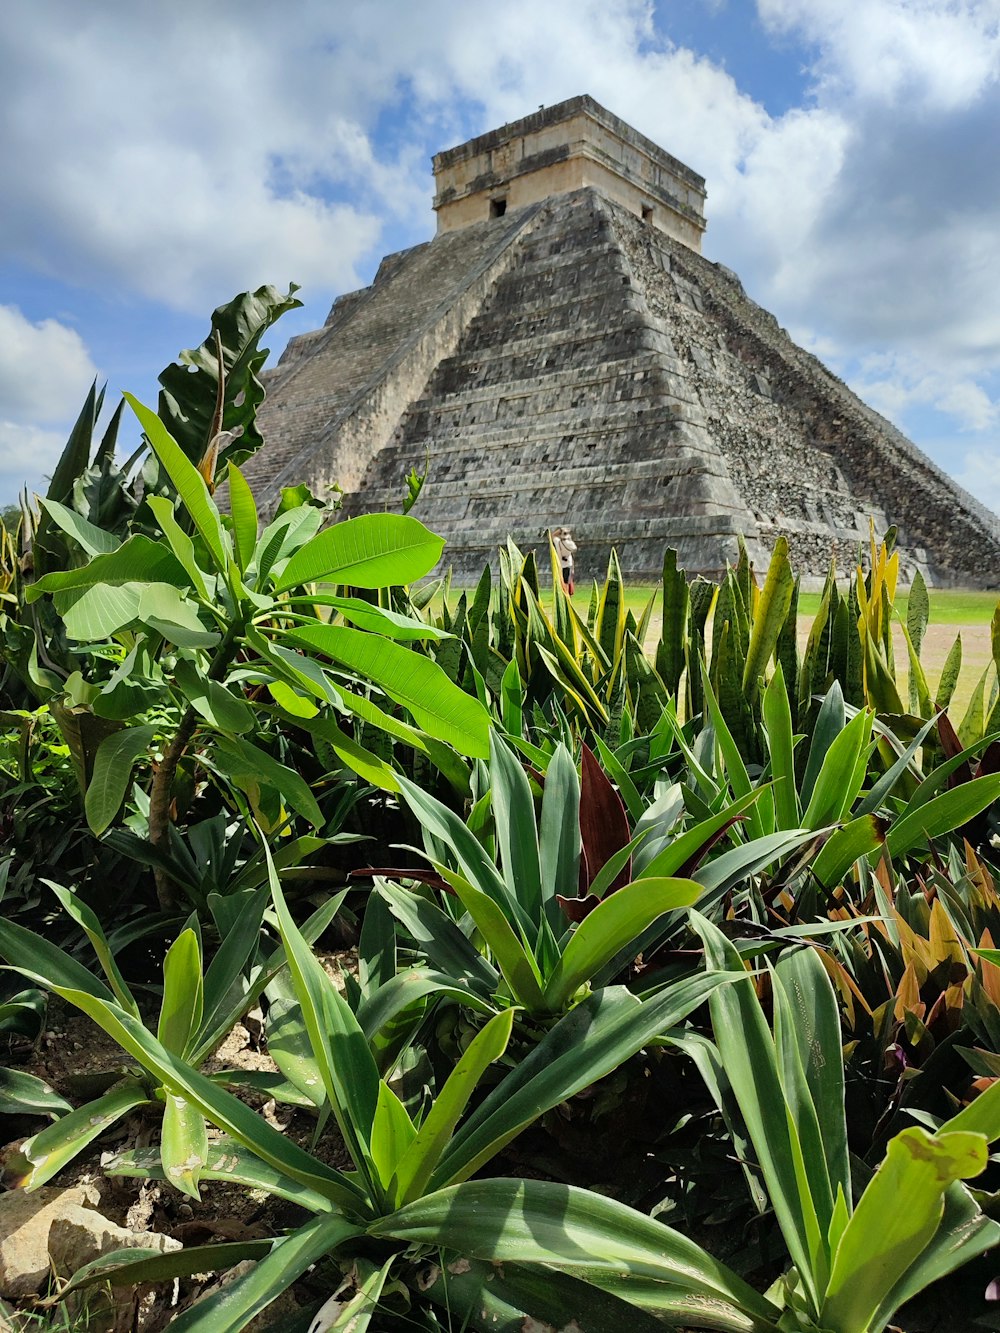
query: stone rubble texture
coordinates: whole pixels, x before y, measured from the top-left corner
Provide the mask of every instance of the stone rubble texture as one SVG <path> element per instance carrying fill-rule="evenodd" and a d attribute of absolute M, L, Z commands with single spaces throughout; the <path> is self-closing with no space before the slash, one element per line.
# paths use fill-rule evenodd
<path fill-rule="evenodd" d="M 547 529 L 569 524 L 578 545 L 577 577 L 601 575 L 613 546 L 632 577 L 659 578 L 665 546 L 675 546 L 688 574 L 718 575 L 735 558 L 740 534 L 759 569 L 778 534 L 787 535 L 795 567 L 813 578 L 825 575 L 832 555 L 844 571 L 870 533 L 897 524 L 903 582 L 919 568 L 929 583 L 995 587 L 1000 568 L 1000 520 L 942 472 L 893 426 L 862 402 L 746 295 L 737 277 L 593 187 L 558 194 L 486 221 L 475 222 L 383 260 L 372 286 L 337 299 L 324 328 L 293 340 L 268 380 L 260 421 L 267 444 L 245 467 L 263 509 L 274 510 L 283 486 L 306 482 L 319 496 L 336 483 L 346 491 L 344 515 L 400 508 L 410 468 L 429 472 L 414 515 L 447 539 L 445 559 L 461 578 L 475 578 L 510 535 L 524 549 L 536 547 L 547 570 Z"/>

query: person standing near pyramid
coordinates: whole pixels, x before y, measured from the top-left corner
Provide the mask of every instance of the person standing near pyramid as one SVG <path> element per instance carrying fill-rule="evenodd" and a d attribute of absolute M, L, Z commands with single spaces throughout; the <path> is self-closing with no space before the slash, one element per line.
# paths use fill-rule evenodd
<path fill-rule="evenodd" d="M 574 592 L 574 553 L 577 549 L 577 545 L 573 540 L 569 529 L 561 526 L 551 530 L 551 538 L 558 560 L 564 589 L 572 596 Z"/>

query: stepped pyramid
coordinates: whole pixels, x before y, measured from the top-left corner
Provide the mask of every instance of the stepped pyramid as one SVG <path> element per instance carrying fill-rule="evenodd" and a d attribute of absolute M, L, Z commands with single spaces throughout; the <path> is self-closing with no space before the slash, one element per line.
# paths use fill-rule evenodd
<path fill-rule="evenodd" d="M 904 580 L 919 568 L 930 583 L 994 586 L 1000 574 L 1000 519 L 955 484 L 893 426 L 863 403 L 746 295 L 735 273 L 700 256 L 705 188 L 700 177 L 588 97 L 577 97 L 435 156 L 437 234 L 433 240 L 384 258 L 372 285 L 337 299 L 323 328 L 293 339 L 268 381 L 260 422 L 267 444 L 246 467 L 264 509 L 275 507 L 282 486 L 307 482 L 317 494 L 336 483 L 346 491 L 345 514 L 400 507 L 406 472 L 429 461 L 429 476 L 414 513 L 448 540 L 446 558 L 460 576 L 475 577 L 509 535 L 547 560 L 546 531 L 559 523 L 573 527 L 581 578 L 603 571 L 612 545 L 631 575 L 658 578 L 665 545 L 675 546 L 687 571 L 715 575 L 734 559 L 740 533 L 759 568 L 778 534 L 788 536 L 797 569 L 821 577 L 834 553 L 842 570 L 851 563 L 873 517 L 878 529 L 897 524 Z"/>

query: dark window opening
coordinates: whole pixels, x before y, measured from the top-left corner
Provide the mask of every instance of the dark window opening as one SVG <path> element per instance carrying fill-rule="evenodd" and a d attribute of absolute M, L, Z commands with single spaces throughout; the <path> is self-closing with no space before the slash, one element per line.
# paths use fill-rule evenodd
<path fill-rule="evenodd" d="M 495 198 L 490 201 L 490 218 L 498 218 L 504 216 L 507 208 L 507 200 L 504 196 L 503 198 Z"/>
<path fill-rule="evenodd" d="M 653 208 L 644 204 L 641 208 L 641 216 L 643 221 L 649 223 L 653 222 Z"/>

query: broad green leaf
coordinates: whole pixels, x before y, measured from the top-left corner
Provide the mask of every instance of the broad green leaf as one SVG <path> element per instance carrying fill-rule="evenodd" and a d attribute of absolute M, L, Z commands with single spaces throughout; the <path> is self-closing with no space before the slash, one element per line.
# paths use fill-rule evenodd
<path fill-rule="evenodd" d="M 238 467 L 230 460 L 228 472 L 229 493 L 237 562 L 241 573 L 245 572 L 255 551 L 258 532 L 258 513 L 252 490 Z"/>
<path fill-rule="evenodd" d="M 289 599 L 294 602 L 304 601 L 314 606 L 328 606 L 338 611 L 345 619 L 358 628 L 400 641 L 437 641 L 453 638 L 451 634 L 435 626 L 385 607 L 375 606 L 358 598 L 329 595 L 303 595 Z"/>
<path fill-rule="evenodd" d="M 171 500 L 163 496 L 148 496 L 146 502 L 178 561 L 187 573 L 192 587 L 202 599 L 208 600 L 208 593 L 204 574 L 197 562 L 194 544 L 190 536 L 184 532 L 177 521 Z"/>
<path fill-rule="evenodd" d="M 141 595 L 146 585 L 139 583 L 125 583 L 116 585 L 99 584 L 89 588 L 77 589 L 55 593 L 53 600 L 56 611 L 62 617 L 67 637 L 72 640 L 87 642 L 105 639 L 138 619 Z"/>
<path fill-rule="evenodd" d="M 280 793 L 284 800 L 318 829 L 324 825 L 325 820 L 309 786 L 299 773 L 275 760 L 268 752 L 239 737 L 218 736 L 215 743 L 215 762 L 221 770 L 238 785 L 248 782 L 268 786 Z"/>
<path fill-rule="evenodd" d="M 160 1155 L 166 1180 L 177 1189 L 196 1200 L 200 1199 L 198 1186 L 201 1172 L 207 1159 L 208 1151 L 207 1127 L 201 1112 L 182 1095 L 166 1093 L 160 1143 Z"/>
<path fill-rule="evenodd" d="M 564 744 L 556 747 L 546 771 L 539 824 L 539 852 L 542 894 L 547 902 L 551 923 L 555 923 L 561 913 L 555 900 L 557 894 L 570 898 L 578 893 L 581 840 L 579 820 L 580 782 L 573 756 Z"/>
<path fill-rule="evenodd" d="M 358 1225 L 335 1213 L 312 1219 L 286 1238 L 276 1242 L 270 1252 L 249 1271 L 214 1293 L 191 1306 L 171 1321 L 172 1333 L 241 1333 L 251 1321 L 310 1267 L 328 1254 L 335 1254 L 338 1247 L 361 1233 Z"/>
<path fill-rule="evenodd" d="M 275 586 L 278 592 L 308 583 L 323 582 L 371 589 L 411 583 L 427 575 L 439 561 L 445 542 L 412 517 L 384 513 L 363 515 L 332 526 L 315 536 L 291 556 Z"/>
<path fill-rule="evenodd" d="M 97 751 L 92 777 L 85 796 L 85 809 L 89 827 L 96 836 L 102 834 L 115 819 L 128 791 L 135 763 L 148 749 L 156 730 L 153 725 L 143 725 L 114 732 L 102 741 Z"/>
<path fill-rule="evenodd" d="M 108 554 L 118 549 L 120 543 L 114 535 L 90 522 L 77 512 L 52 499 L 44 498 L 39 501 L 57 526 L 73 538 L 89 556 Z"/>
<path fill-rule="evenodd" d="M 369 1234 L 416 1244 L 440 1245 L 459 1253 L 501 1264 L 508 1262 L 531 1262 L 566 1269 L 598 1270 L 661 1281 L 694 1295 L 734 1307 L 760 1322 L 747 1328 L 776 1329 L 778 1311 L 739 1277 L 682 1234 L 614 1200 L 583 1189 L 547 1181 L 498 1179 L 472 1182 L 440 1190 L 370 1224 Z"/>
<path fill-rule="evenodd" d="M 168 950 L 163 964 L 164 984 L 157 1034 L 158 1039 L 166 1049 L 179 1056 L 185 1057 L 191 1040 L 201 1024 L 203 1008 L 203 979 L 201 949 L 198 936 L 193 929 L 188 928 L 181 933 Z"/>
<path fill-rule="evenodd" d="M 994 1082 L 960 1111 L 939 1127 L 938 1133 L 967 1132 L 983 1134 L 989 1144 L 1000 1138 L 1000 1082 Z M 974 951 L 977 955 L 1000 965 L 1000 951 L 979 949 Z"/>
<path fill-rule="evenodd" d="M 169 584 L 155 583 L 144 586 L 140 594 L 137 619 L 160 634 L 170 642 L 182 648 L 205 648 L 215 646 L 221 637 L 216 631 L 207 629 L 200 619 L 196 605 Z"/>
<path fill-rule="evenodd" d="M 30 1170 L 17 1182 L 26 1188 L 34 1189 L 52 1178 L 100 1135 L 127 1114 L 150 1101 L 150 1092 L 135 1079 L 127 1078 L 106 1094 L 70 1112 L 25 1142 L 20 1151 L 30 1165 Z"/>
<path fill-rule="evenodd" d="M 174 486 L 212 558 L 217 571 L 224 574 L 227 570 L 229 557 L 228 544 L 219 513 L 205 482 L 195 466 L 190 462 L 157 415 L 138 401 L 134 396 L 126 392 L 124 396 L 138 418 L 153 450 Z"/>
<path fill-rule="evenodd" d="M 902 856 L 933 838 L 951 833 L 994 803 L 1000 796 L 1000 774 L 991 774 L 963 783 L 932 798 L 894 822 L 886 834 L 886 844 L 893 857 Z"/>
<path fill-rule="evenodd" d="M 418 1198 L 424 1192 L 461 1116 L 487 1068 L 502 1056 L 510 1039 L 515 1013 L 512 1008 L 494 1016 L 477 1035 L 464 1052 L 431 1106 L 413 1141 L 398 1164 L 392 1194 L 400 1205 Z"/>
<path fill-rule="evenodd" d="M 175 680 L 188 701 L 204 719 L 217 728 L 232 735 L 241 735 L 254 727 L 254 714 L 244 700 L 219 682 L 212 680 L 191 661 L 183 659 L 177 662 L 175 669 Z"/>
<path fill-rule="evenodd" d="M 672 839 L 653 859 L 643 866 L 642 875 L 657 878 L 674 876 L 704 848 L 709 847 L 717 834 L 729 824 L 735 823 L 747 808 L 759 798 L 761 789 L 756 789 L 740 799 L 724 807 L 718 814 L 698 823 Z M 736 848 L 737 853 L 746 849 Z"/>
<path fill-rule="evenodd" d="M 887 1155 L 858 1202 L 836 1252 L 830 1282 L 820 1314 L 820 1325 L 833 1328 L 866 1330 L 884 1298 L 931 1241 L 943 1218 L 945 1190 L 952 1182 L 979 1174 L 987 1164 L 987 1146 L 984 1138 L 976 1133 L 956 1132 L 931 1136 L 918 1125 L 900 1133 L 889 1142 Z"/>
<path fill-rule="evenodd" d="M 326 1098 L 322 1075 L 311 1044 L 300 1004 L 287 980 L 277 991 L 275 987 L 283 978 L 279 976 L 268 990 L 269 1003 L 267 1018 L 267 1050 L 283 1076 L 316 1107 L 322 1107 Z M 291 994 L 284 994 L 286 988 Z"/>
<path fill-rule="evenodd" d="M 490 715 L 480 702 L 454 684 L 437 664 L 428 657 L 378 636 L 339 626 L 317 625 L 300 628 L 284 636 L 289 643 L 321 652 L 373 682 L 395 701 L 408 709 L 418 724 L 431 735 L 452 744 L 461 753 L 478 758 L 489 758 Z"/>
<path fill-rule="evenodd" d="M 385 1082 L 380 1082 L 376 1107 L 371 1130 L 371 1158 L 383 1186 L 388 1192 L 398 1164 L 414 1141 L 417 1131 L 409 1115 L 399 1098 Z"/>
<path fill-rule="evenodd" d="M 547 982 L 544 997 L 549 1010 L 557 1012 L 568 1003 L 579 988 L 588 982 L 618 951 L 634 941 L 662 915 L 693 904 L 703 892 L 702 886 L 691 880 L 672 878 L 643 878 L 621 888 L 603 900 L 574 930 Z"/>
<path fill-rule="evenodd" d="M 49 574 L 24 588 L 28 602 L 37 601 L 43 594 L 133 583 L 165 583 L 181 588 L 188 586 L 188 574 L 169 548 L 141 533 L 130 537 L 112 552 L 96 556 L 83 566 Z"/>

